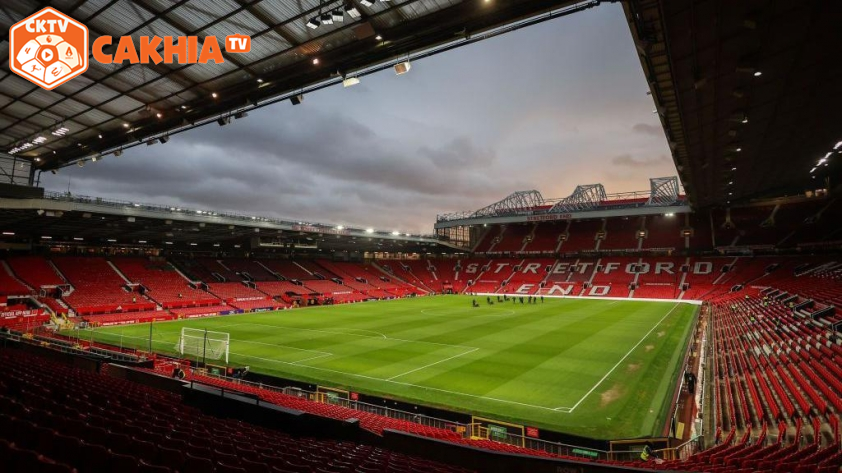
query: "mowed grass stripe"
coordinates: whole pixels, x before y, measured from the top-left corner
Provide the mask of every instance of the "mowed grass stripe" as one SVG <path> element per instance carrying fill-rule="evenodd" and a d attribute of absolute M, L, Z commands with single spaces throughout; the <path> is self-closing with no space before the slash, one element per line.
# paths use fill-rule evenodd
<path fill-rule="evenodd" d="M 472 309 L 470 296 L 444 296 L 203 319 L 194 319 L 154 324 L 153 335 L 155 351 L 173 353 L 182 326 L 229 332 L 232 339 L 231 364 L 249 364 L 253 371 L 456 410 L 596 438 L 622 438 L 660 433 L 689 331 L 697 308 L 686 304 L 576 299 L 546 299 L 545 304 L 496 304 Z M 93 336 L 117 344 L 122 331 L 124 345 L 147 347 L 149 325 L 100 328 Z M 592 389 L 573 413 L 553 410 L 559 407 L 571 407 Z M 640 341 L 663 318 L 662 326 Z"/>

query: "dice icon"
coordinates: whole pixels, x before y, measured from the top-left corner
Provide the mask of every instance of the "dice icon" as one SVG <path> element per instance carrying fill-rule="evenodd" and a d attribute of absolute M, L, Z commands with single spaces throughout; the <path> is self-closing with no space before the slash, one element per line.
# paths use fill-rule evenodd
<path fill-rule="evenodd" d="M 88 67 L 88 30 L 85 25 L 51 7 L 47 7 L 15 24 L 9 30 L 10 45 L 9 59 L 10 69 L 20 76 L 47 90 L 51 90 L 84 73 Z"/>

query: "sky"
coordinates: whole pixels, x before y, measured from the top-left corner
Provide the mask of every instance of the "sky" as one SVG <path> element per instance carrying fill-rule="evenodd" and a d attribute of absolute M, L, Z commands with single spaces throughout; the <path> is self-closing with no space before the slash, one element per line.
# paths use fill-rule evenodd
<path fill-rule="evenodd" d="M 596 8 L 532 26 L 414 62 L 409 73 L 397 77 L 391 68 L 362 78 L 360 84 L 346 89 L 339 85 L 306 95 L 303 104 L 293 107 L 287 100 L 254 112 L 224 127 L 212 124 L 173 136 L 166 145 L 136 147 L 81 168 L 72 165 L 56 175 L 42 174 L 42 185 L 49 190 L 198 209 L 223 211 L 415 233 L 431 233 L 437 214 L 482 208 L 520 190 L 539 190 L 545 198 L 567 197 L 578 184 L 602 183 L 608 193 L 649 189 L 648 178 L 677 175 L 660 125 L 620 4 L 604 4 Z"/>

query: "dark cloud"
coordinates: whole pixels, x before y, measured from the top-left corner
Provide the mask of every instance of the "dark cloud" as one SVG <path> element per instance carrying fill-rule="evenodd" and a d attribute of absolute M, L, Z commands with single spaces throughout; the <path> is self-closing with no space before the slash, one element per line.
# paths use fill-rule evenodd
<path fill-rule="evenodd" d="M 364 77 L 360 85 L 348 89 L 333 87 L 309 95 L 300 107 L 281 103 L 261 109 L 222 128 L 214 124 L 173 136 L 167 145 L 141 146 L 80 169 L 75 166 L 43 177 L 47 189 L 134 201 L 365 226 L 413 232 L 431 232 L 436 214 L 481 208 L 519 190 L 538 189 L 546 197 L 567 196 L 577 184 L 602 182 L 610 193 L 648 188 L 647 177 L 675 174 L 660 126 L 642 123 L 651 119 L 652 98 L 645 94 L 646 84 L 620 5 L 604 5 L 591 10 L 510 33 L 416 62 L 410 73 L 397 77 L 388 71 Z M 537 52 L 533 44 L 555 45 Z"/>
<path fill-rule="evenodd" d="M 663 136 L 663 128 L 659 125 L 653 125 L 642 123 L 637 123 L 632 127 L 632 131 L 646 135 L 653 136 Z"/>

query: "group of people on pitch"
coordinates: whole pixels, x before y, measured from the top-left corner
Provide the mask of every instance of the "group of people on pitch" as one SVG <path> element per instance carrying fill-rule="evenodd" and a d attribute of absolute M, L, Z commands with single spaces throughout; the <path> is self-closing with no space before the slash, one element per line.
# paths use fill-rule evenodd
<path fill-rule="evenodd" d="M 506 302 L 511 299 L 513 303 L 517 303 L 519 298 L 520 303 L 524 305 L 525 301 L 523 296 L 509 298 L 507 295 L 497 295 L 497 302 L 500 303 Z M 526 303 L 531 304 L 537 304 L 540 296 L 540 301 L 543 305 L 544 301 L 544 296 L 543 295 L 539 296 L 527 296 Z M 491 296 L 487 296 L 487 305 L 493 305 L 494 301 L 492 300 Z M 472 307 L 478 307 L 480 306 L 476 299 L 473 299 L 472 303 Z"/>

